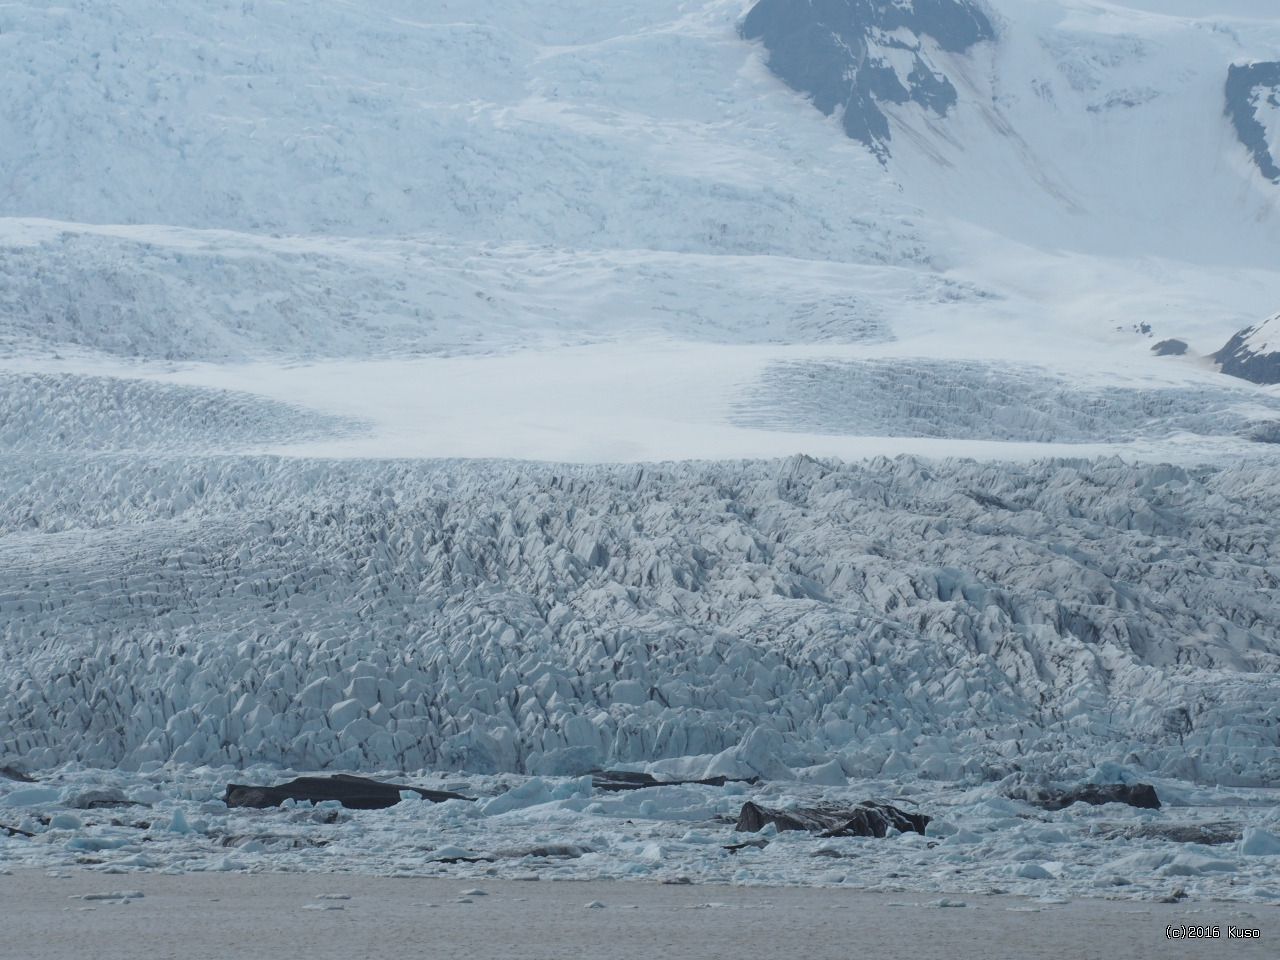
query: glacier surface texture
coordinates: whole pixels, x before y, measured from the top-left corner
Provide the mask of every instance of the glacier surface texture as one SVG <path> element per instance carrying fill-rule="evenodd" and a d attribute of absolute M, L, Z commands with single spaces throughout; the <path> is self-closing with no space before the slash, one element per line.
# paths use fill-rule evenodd
<path fill-rule="evenodd" d="M 0 865 L 62 870 L 289 870 L 810 884 L 941 892 L 1280 902 L 1280 387 L 1274 379 L 1280 289 L 1279 21 L 1273 0 L 369 0 L 17 1 L 0 5 L 0 838 Z M 881 802 L 929 819 L 925 835 L 824 838 L 733 829 L 746 802 L 772 811 Z M 295 802 L 268 810 L 227 808 L 224 789 L 319 774 L 367 774 L 405 788 L 399 803 L 373 812 Z M 1054 792 L 1149 795 L 1160 808 L 1028 802 Z M 689 782 L 615 793 L 592 787 L 594 769 Z M 475 798 L 424 803 L 412 786 Z"/>
<path fill-rule="evenodd" d="M 557 468 L 514 464 L 306 462 L 275 458 L 170 460 L 100 457 L 3 466 L 3 749 L 40 768 L 75 761 L 133 769 L 152 760 L 206 765 L 269 762 L 302 769 L 468 769 L 481 772 L 580 773 L 605 764 L 704 756 L 707 774 L 763 775 L 836 760 L 847 774 L 873 776 L 889 766 L 953 780 L 1025 769 L 1057 770 L 1109 760 L 1185 779 L 1262 786 L 1280 774 L 1275 725 L 1277 646 L 1275 469 L 1193 470 L 1080 461 L 1017 467 L 905 459 L 844 466 L 804 459 L 768 464 Z M 740 760 L 734 749 L 762 742 L 769 747 Z"/>

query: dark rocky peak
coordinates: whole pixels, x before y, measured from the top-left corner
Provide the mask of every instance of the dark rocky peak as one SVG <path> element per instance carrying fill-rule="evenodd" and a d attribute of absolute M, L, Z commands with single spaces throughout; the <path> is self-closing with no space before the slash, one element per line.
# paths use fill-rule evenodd
<path fill-rule="evenodd" d="M 889 121 L 879 104 L 912 102 L 943 117 L 955 103 L 958 95 L 950 80 L 931 64 L 924 40 L 927 36 L 940 50 L 958 53 L 996 36 L 991 23 L 974 0 L 760 0 L 749 12 L 740 29 L 745 39 L 762 41 L 768 52 L 768 67 L 793 89 L 809 95 L 817 108 L 829 116 L 841 109 L 843 126 L 848 136 L 866 144 L 883 162 L 888 159 L 891 136 Z M 904 61 L 911 65 L 903 76 Z"/>
<path fill-rule="evenodd" d="M 1158 356 L 1185 356 L 1188 350 L 1188 345 L 1184 340 L 1176 339 L 1166 339 L 1155 344 L 1150 350 Z"/>
<path fill-rule="evenodd" d="M 1260 384 L 1280 384 L 1280 313 L 1261 324 L 1249 327 L 1235 334 L 1212 358 L 1220 364 L 1221 372 Z"/>
<path fill-rule="evenodd" d="M 1231 119 L 1237 135 L 1264 176 L 1273 183 L 1280 184 L 1280 170 L 1272 144 L 1268 141 L 1267 127 L 1262 118 L 1265 110 L 1280 111 L 1280 62 L 1264 62 L 1229 67 L 1225 91 L 1227 116 Z"/>

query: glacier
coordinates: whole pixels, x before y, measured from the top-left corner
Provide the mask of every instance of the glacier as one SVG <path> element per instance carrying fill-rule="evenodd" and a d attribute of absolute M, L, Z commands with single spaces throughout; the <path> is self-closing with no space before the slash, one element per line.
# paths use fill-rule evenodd
<path fill-rule="evenodd" d="M 357 854 L 367 869 L 423 875 L 641 877 L 906 888 L 1153 897 L 1181 894 L 1269 900 L 1269 847 L 1241 831 L 1278 829 L 1272 784 L 1279 773 L 1275 464 L 1192 469 L 1091 460 L 1007 464 L 901 459 L 845 464 L 811 460 L 606 467 L 464 462 L 300 460 L 276 457 L 170 457 L 140 453 L 46 458 L 38 475 L 10 461 L 3 481 L 4 753 L 39 773 L 44 786 L 0 785 L 0 822 L 36 835 L 3 851 L 12 863 L 56 865 L 77 859 L 112 869 L 346 868 Z M 902 796 L 939 820 L 928 850 L 914 847 L 905 868 L 899 846 L 777 837 L 739 861 L 725 819 L 749 798 L 792 804 Z M 482 797 L 481 804 L 406 802 L 384 813 L 229 811 L 216 799 L 228 779 L 268 782 L 288 770 L 374 770 Z M 1155 782 L 1166 808 L 1158 812 L 1110 806 L 1031 815 L 1016 795 L 1029 782 Z M 764 777 L 757 786 L 665 787 L 602 798 L 581 775 L 604 764 L 676 776 Z M 104 790 L 143 807 L 84 811 L 85 796 Z M 552 842 L 580 848 L 568 859 L 532 849 Z M 856 876 L 838 858 L 858 857 Z"/>
<path fill-rule="evenodd" d="M 19 2 L 1 7 L 0 212 L 0 869 L 351 871 L 403 875 L 802 884 L 896 891 L 1274 903 L 1280 812 L 1280 610 L 1277 606 L 1280 387 L 1223 376 L 1212 353 L 1237 333 L 1262 352 L 1280 302 L 1280 223 L 1265 160 L 1279 142 L 1265 67 L 1280 60 L 1280 23 L 1268 0 L 1010 0 L 800 4 L 738 0 L 498 3 L 219 0 L 188 11 L 150 0 Z M 356 814 L 324 805 L 231 811 L 219 799 L 228 782 L 263 783 L 319 771 L 360 773 L 479 798 Z M 877 840 L 770 835 L 746 848 L 731 828 L 745 802 L 781 809 L 880 800 L 932 817 L 928 833 Z M 791 81 L 761 17 L 856 7 L 875 15 L 840 41 L 877 59 L 874 90 L 834 62 L 820 91 Z M 1042 809 L 1024 801 L 1042 788 L 1151 783 L 1163 806 Z M 600 794 L 587 775 L 598 768 L 737 782 Z M 972 12 L 973 35 L 951 36 L 929 17 Z M 847 133 L 873 118 L 879 153 Z M 1186 351 L 1157 357 L 1151 345 L 1177 339 Z"/>
<path fill-rule="evenodd" d="M 887 763 L 955 779 L 1112 761 L 1191 779 L 1261 787 L 1275 778 L 1280 759 L 1273 716 L 1280 650 L 1276 633 L 1273 468 L 1195 471 L 1108 461 L 1044 462 L 1021 468 L 959 461 L 882 460 L 847 466 L 802 458 L 780 464 L 593 467 L 334 462 L 244 458 L 176 460 L 137 455 L 4 468 L 5 751 L 39 768 L 72 761 L 136 769 L 147 762 L 274 763 L 301 769 L 472 769 L 482 772 L 584 772 L 604 764 L 715 755 L 702 775 L 753 775 L 838 761 L 848 774 L 877 775 Z M 761 760 L 735 758 L 742 742 L 769 744 Z"/>

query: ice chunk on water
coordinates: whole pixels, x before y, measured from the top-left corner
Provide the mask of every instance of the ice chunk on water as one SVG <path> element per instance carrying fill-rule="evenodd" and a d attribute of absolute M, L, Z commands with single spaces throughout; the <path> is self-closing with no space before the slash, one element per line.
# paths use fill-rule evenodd
<path fill-rule="evenodd" d="M 14 790 L 0 798 L 0 804 L 12 806 L 32 806 L 56 803 L 60 800 L 62 791 L 56 788 L 44 787 L 27 787 Z"/>
<path fill-rule="evenodd" d="M 1255 827 L 1250 827 L 1245 829 L 1244 833 L 1239 845 L 1240 853 L 1245 856 L 1280 856 L 1280 838 L 1268 831 Z"/>
<path fill-rule="evenodd" d="M 1016 871 L 1016 876 L 1026 879 L 1043 880 L 1053 879 L 1055 875 L 1041 865 L 1034 863 L 1025 863 Z"/>
<path fill-rule="evenodd" d="M 529 780 L 492 799 L 480 801 L 476 805 L 484 815 L 495 815 L 550 802 L 556 798 L 541 777 L 534 777 Z"/>

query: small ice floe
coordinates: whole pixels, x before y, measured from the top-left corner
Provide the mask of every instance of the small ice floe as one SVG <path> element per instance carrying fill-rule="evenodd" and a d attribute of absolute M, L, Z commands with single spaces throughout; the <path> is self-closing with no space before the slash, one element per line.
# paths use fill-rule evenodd
<path fill-rule="evenodd" d="M 312 911 L 341 911 L 346 909 L 342 904 L 327 903 L 323 904 L 317 903 L 303 905 L 302 909 Z"/>
<path fill-rule="evenodd" d="M 127 891 L 116 891 L 101 893 L 95 893 L 82 895 L 79 899 L 86 901 L 96 901 L 115 902 L 127 904 L 134 900 L 141 899 L 145 896 L 141 891 L 125 890 Z"/>
<path fill-rule="evenodd" d="M 1043 880 L 1054 879 L 1054 874 L 1039 864 L 1035 863 L 1025 863 L 1017 869 L 1016 876 L 1024 879 Z"/>
<path fill-rule="evenodd" d="M 154 869 L 163 865 L 163 861 L 154 857 L 139 853 L 112 862 L 111 866 L 122 870 L 129 869 Z"/>
<path fill-rule="evenodd" d="M 166 832 L 177 834 L 187 834 L 195 832 L 192 826 L 187 820 L 182 810 L 176 809 L 168 826 L 164 828 Z"/>
<path fill-rule="evenodd" d="M 351 899 L 350 895 L 343 894 L 332 893 L 319 895 L 314 899 L 321 901 L 347 901 Z"/>
<path fill-rule="evenodd" d="M 453 863 L 464 862 L 472 863 L 494 859 L 491 855 L 472 851 L 453 845 L 447 845 L 430 852 L 426 859 L 429 862 Z"/>
<path fill-rule="evenodd" d="M 1250 827 L 1244 830 L 1239 849 L 1242 856 L 1280 856 L 1280 838 L 1269 832 L 1260 828 Z"/>
<path fill-rule="evenodd" d="M 930 904 L 937 908 L 967 908 L 967 903 L 964 901 L 947 898 L 944 897 Z"/>
<path fill-rule="evenodd" d="M 83 810 L 104 809 L 144 805 L 131 800 L 119 787 L 96 787 L 75 793 L 65 798 L 64 805 L 70 808 Z"/>
<path fill-rule="evenodd" d="M 487 896 L 486 891 L 478 888 L 472 888 L 461 892 L 460 896 L 465 897 L 480 897 Z"/>
<path fill-rule="evenodd" d="M 133 838 L 122 835 L 112 835 L 105 833 L 93 835 L 74 836 L 68 839 L 65 845 L 67 850 L 90 853 L 116 849 L 127 846 L 131 843 Z"/>
<path fill-rule="evenodd" d="M 0 804 L 11 806 L 33 806 L 57 803 L 61 798 L 62 791 L 56 788 L 46 787 L 17 788 L 0 798 Z"/>
<path fill-rule="evenodd" d="M 594 900 L 590 902 L 585 904 L 584 907 L 586 909 L 604 909 L 604 904 L 598 900 Z"/>

